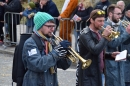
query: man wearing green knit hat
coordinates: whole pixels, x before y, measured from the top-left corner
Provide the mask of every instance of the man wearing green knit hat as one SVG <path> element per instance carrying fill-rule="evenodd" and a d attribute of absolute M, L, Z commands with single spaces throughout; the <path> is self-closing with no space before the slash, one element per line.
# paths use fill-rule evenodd
<path fill-rule="evenodd" d="M 43 12 L 37 12 L 34 17 L 34 23 L 35 25 L 34 32 L 30 38 L 25 41 L 22 54 L 22 58 L 23 60 L 24 66 L 27 70 L 27 71 L 24 76 L 23 83 L 23 85 L 21 86 L 58 86 L 57 72 L 57 68 L 61 68 L 61 69 L 65 70 L 69 68 L 71 64 L 71 61 L 65 56 L 68 55 L 67 50 L 68 52 L 68 47 L 71 46 L 70 42 L 69 42 L 66 40 L 61 41 L 59 44 L 56 44 L 52 38 L 53 35 L 52 34 L 54 31 L 56 26 L 53 17 L 47 13 Z M 40 51 L 39 48 L 40 46 L 36 45 L 38 44 L 39 41 L 42 45 L 42 49 L 44 49 Z"/>

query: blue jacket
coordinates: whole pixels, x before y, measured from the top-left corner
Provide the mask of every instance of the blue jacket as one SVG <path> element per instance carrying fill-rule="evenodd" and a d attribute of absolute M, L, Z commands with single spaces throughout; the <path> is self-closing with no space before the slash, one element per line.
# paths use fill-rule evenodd
<path fill-rule="evenodd" d="M 126 61 L 124 65 L 124 72 L 125 78 L 125 82 L 130 82 L 130 60 L 129 59 L 127 60 Z M 128 54 L 130 54 L 130 38 L 126 40 L 122 45 L 122 50 L 127 50 Z M 124 20 L 129 21 L 129 18 L 128 20 L 126 16 L 124 16 Z"/>
<path fill-rule="evenodd" d="M 27 26 L 29 27 L 33 27 L 34 26 L 33 17 L 29 19 L 28 16 L 28 15 L 32 13 L 36 13 L 37 12 L 36 9 L 29 10 L 27 9 L 23 12 L 23 16 L 25 16 L 27 20 L 26 23 Z"/>
<path fill-rule="evenodd" d="M 35 42 L 32 38 L 28 38 L 24 44 L 22 57 L 25 68 L 27 68 L 28 69 L 24 77 L 23 82 L 23 86 L 58 86 L 57 73 L 51 74 L 49 70 L 50 68 L 50 67 L 54 66 L 56 71 L 57 71 L 57 68 L 60 68 L 64 70 L 70 67 L 71 63 L 71 61 L 67 58 L 59 58 L 59 57 L 55 50 L 53 49 L 50 53 L 49 51 L 48 55 L 45 55 L 45 51 L 44 50 L 45 45 L 43 42 L 43 50 L 42 55 L 38 49 L 38 47 Z M 32 53 L 29 53 L 30 52 Z"/>
<path fill-rule="evenodd" d="M 124 62 L 117 62 L 110 60 L 105 60 L 106 72 L 106 86 L 125 86 L 124 81 Z M 113 40 L 108 43 L 106 50 L 107 52 L 122 51 L 121 46 L 123 42 L 127 40 L 130 36 L 125 30 L 125 29 L 122 25 L 121 23 L 118 27 L 118 32 L 119 30 L 120 34 L 118 38 L 114 38 Z M 108 25 L 112 26 L 113 25 L 109 22 L 105 22 L 105 26 Z"/>

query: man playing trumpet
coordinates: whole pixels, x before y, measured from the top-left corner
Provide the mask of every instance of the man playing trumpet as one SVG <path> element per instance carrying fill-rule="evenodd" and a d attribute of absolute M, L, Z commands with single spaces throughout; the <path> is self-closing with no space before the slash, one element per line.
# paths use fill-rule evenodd
<path fill-rule="evenodd" d="M 106 58 L 110 59 L 114 59 L 114 57 L 120 52 L 106 53 L 104 51 L 104 50 L 110 40 L 109 41 L 109 36 L 110 36 L 112 32 L 112 28 L 109 26 L 106 27 L 103 31 L 103 33 L 100 33 L 100 31 L 103 25 L 104 25 L 105 17 L 105 12 L 101 10 L 97 9 L 98 10 L 93 10 L 90 14 L 90 19 L 89 17 L 90 25 L 88 27 L 84 28 L 81 32 L 81 34 L 79 38 L 79 45 L 78 43 L 79 48 L 79 52 L 82 57 L 87 60 L 87 59 L 91 59 L 92 61 L 91 65 L 86 69 L 83 70 L 82 68 L 82 64 L 83 63 L 79 62 L 79 65 L 77 69 L 77 77 L 78 83 L 77 81 L 76 86 L 102 86 L 102 76 L 104 72 L 104 60 L 103 62 L 104 57 L 104 53 L 105 53 L 105 58 L 108 59 Z"/>
<path fill-rule="evenodd" d="M 125 80 L 124 80 L 125 82 L 125 86 L 130 86 L 130 76 L 129 78 L 130 75 L 130 71 L 129 73 L 130 69 L 130 60 L 127 60 L 124 64 L 124 74 Z M 129 23 L 130 25 L 130 3 L 126 8 L 125 10 L 125 14 L 123 20 L 122 19 L 123 25 L 125 25 L 125 28 Z M 127 50 L 127 53 L 130 54 L 130 38 L 126 40 L 122 45 L 122 50 Z M 125 21 L 127 22 L 124 22 Z"/>
<path fill-rule="evenodd" d="M 108 17 L 106 21 L 104 26 L 110 25 L 113 29 L 116 32 L 120 32 L 120 35 L 116 38 L 115 38 L 108 43 L 107 46 L 106 51 L 108 52 L 112 52 L 119 51 L 119 52 L 123 50 L 122 47 L 122 43 L 126 41 L 129 37 L 130 39 L 130 24 L 129 26 L 125 28 L 123 27 L 121 22 L 120 19 L 122 16 L 122 12 L 120 7 L 114 4 L 113 4 L 109 6 L 108 9 Z M 124 79 L 124 72 L 123 65 L 124 67 L 123 63 L 125 62 L 116 62 L 111 60 L 107 60 L 105 61 L 106 73 L 106 86 L 125 86 Z"/>
<path fill-rule="evenodd" d="M 33 35 L 31 36 L 35 37 L 34 36 L 40 41 L 38 42 L 42 42 L 43 46 L 43 50 L 41 52 L 39 49 L 37 45 L 37 42 L 31 37 L 25 41 L 22 54 L 22 57 L 24 65 L 27 70 L 27 71 L 24 76 L 23 83 L 23 85 L 21 86 L 58 86 L 57 75 L 57 68 L 61 68 L 61 69 L 65 70 L 70 67 L 71 63 L 71 61 L 67 58 L 65 58 L 67 54 L 67 51 L 68 47 L 72 44 L 66 40 L 61 41 L 58 45 L 55 45 L 54 41 L 52 40 L 51 39 L 52 34 L 54 31 L 56 27 L 55 23 L 54 22 L 54 18 L 50 15 L 44 12 L 37 12 L 34 17 L 34 22 L 35 26 Z"/>

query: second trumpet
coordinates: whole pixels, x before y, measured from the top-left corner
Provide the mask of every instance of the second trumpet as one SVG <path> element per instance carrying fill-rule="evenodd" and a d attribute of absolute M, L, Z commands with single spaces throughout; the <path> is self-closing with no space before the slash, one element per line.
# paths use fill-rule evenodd
<path fill-rule="evenodd" d="M 77 53 L 71 47 L 69 47 L 70 48 L 68 51 L 70 54 L 66 56 L 69 58 L 72 62 L 75 62 L 77 57 L 82 62 L 82 69 L 85 69 L 88 68 L 90 66 L 92 61 L 90 59 L 86 60 L 82 58 L 81 56 Z M 56 40 L 58 40 L 59 42 L 62 41 L 63 39 L 59 37 L 56 37 L 53 33 L 52 34 L 56 38 Z M 71 55 L 70 55 L 71 54 Z"/>
<path fill-rule="evenodd" d="M 112 33 L 108 36 L 109 40 L 113 40 L 111 39 L 116 38 L 120 35 L 120 32 L 112 31 Z M 102 29 L 104 30 L 105 29 L 102 25 Z"/>

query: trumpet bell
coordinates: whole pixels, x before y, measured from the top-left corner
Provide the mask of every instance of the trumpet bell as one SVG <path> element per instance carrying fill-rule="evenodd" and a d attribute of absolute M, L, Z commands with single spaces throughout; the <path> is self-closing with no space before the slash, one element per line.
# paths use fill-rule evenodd
<path fill-rule="evenodd" d="M 87 59 L 89 60 L 84 60 L 82 64 L 82 69 L 86 69 L 87 68 L 91 65 L 92 61 L 93 60 Z"/>

